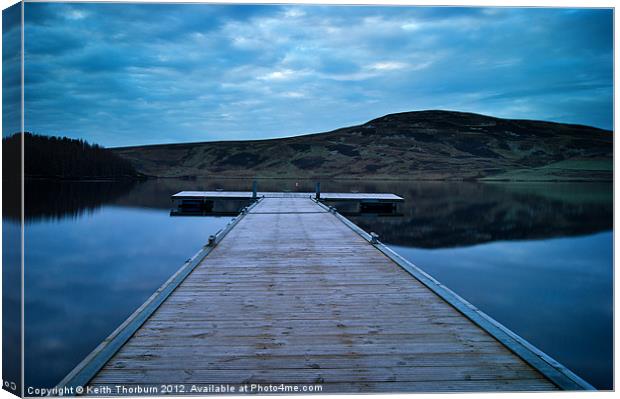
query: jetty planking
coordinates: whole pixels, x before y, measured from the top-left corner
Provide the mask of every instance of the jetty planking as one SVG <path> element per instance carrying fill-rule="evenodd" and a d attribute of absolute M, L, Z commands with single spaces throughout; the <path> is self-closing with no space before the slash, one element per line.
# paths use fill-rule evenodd
<path fill-rule="evenodd" d="M 262 197 L 241 213 L 198 257 L 185 265 L 182 279 L 168 286 L 151 311 L 140 314 L 121 328 L 120 339 L 109 339 L 113 344 L 99 349 L 105 356 L 90 356 L 61 382 L 60 386 L 88 385 L 95 388 L 109 385 L 142 386 L 169 384 L 320 384 L 323 392 L 526 391 L 568 389 L 593 389 L 590 385 L 403 259 L 331 208 L 307 196 L 283 194 Z"/>

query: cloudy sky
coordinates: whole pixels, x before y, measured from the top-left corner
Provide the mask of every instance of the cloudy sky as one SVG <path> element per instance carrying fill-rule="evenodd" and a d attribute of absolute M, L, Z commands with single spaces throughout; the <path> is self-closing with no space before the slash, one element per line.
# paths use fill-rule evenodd
<path fill-rule="evenodd" d="M 611 10 L 314 6 L 272 6 L 26 3 L 25 20 L 26 83 L 25 94 L 26 130 L 38 133 L 79 137 L 108 146 L 194 141 L 269 138 L 324 131 L 363 122 L 388 113 L 428 109 L 448 109 L 481 113 L 502 117 L 551 120 L 612 128 L 613 71 L 612 16 Z"/>

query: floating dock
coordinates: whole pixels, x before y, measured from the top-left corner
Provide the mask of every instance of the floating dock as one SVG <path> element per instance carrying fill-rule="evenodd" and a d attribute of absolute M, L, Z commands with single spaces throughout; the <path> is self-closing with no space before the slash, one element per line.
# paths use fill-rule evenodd
<path fill-rule="evenodd" d="M 255 387 L 269 385 L 299 386 L 302 393 L 497 391 L 575 390 L 594 389 L 589 384 L 383 245 L 375 235 L 368 234 L 331 208 L 312 198 L 284 193 L 269 195 L 259 197 L 192 258 L 64 379 L 58 387 L 87 387 L 103 389 L 90 393 L 116 394 L 105 390 L 106 386 L 147 387 L 175 386 L 173 394 L 197 394 L 191 387 L 204 387 L 209 384 Z M 229 195 L 218 191 L 214 196 Z"/>
<path fill-rule="evenodd" d="M 199 200 L 236 199 L 243 199 L 250 200 L 256 198 L 307 198 L 316 197 L 317 193 L 307 192 L 255 192 L 257 193 L 242 191 L 182 191 L 170 197 L 176 201 Z M 394 194 L 388 193 L 332 193 L 328 192 L 318 194 L 319 198 L 324 201 L 344 201 L 377 202 L 404 202 L 403 198 Z"/>
<path fill-rule="evenodd" d="M 366 213 L 389 214 L 397 214 L 399 204 L 405 200 L 401 197 L 390 193 L 322 193 L 317 189 L 315 193 L 307 192 L 271 192 L 219 191 L 182 191 L 172 196 L 172 215 L 213 214 L 229 215 L 238 213 L 240 209 L 248 205 L 253 201 L 259 198 L 317 198 L 326 204 L 337 205 L 341 212 L 348 215 Z"/>

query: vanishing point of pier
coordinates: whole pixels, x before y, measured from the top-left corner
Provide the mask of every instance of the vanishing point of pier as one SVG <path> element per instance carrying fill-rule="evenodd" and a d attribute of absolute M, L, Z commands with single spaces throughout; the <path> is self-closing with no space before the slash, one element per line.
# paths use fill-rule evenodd
<path fill-rule="evenodd" d="M 194 193 L 176 199 L 238 198 L 257 197 L 223 231 L 212 237 L 204 248 L 187 262 L 122 325 L 103 342 L 61 382 L 59 386 L 152 386 L 186 384 L 185 394 L 191 384 L 254 384 L 321 385 L 321 393 L 340 392 L 526 391 L 566 389 L 570 390 L 593 389 L 586 382 L 383 245 L 376 236 L 366 233 L 343 216 L 308 193 Z M 400 198 L 389 194 L 323 194 L 320 198 L 392 203 Z"/>

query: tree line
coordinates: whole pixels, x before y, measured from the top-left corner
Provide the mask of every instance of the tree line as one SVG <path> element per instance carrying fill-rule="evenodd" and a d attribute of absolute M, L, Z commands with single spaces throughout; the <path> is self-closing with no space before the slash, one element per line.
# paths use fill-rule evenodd
<path fill-rule="evenodd" d="M 63 179 L 108 178 L 135 178 L 141 176 L 128 160 L 124 159 L 108 149 L 96 144 L 91 144 L 84 140 L 65 137 L 44 136 L 27 132 L 24 135 L 24 172 L 26 177 L 54 178 Z M 20 133 L 2 139 L 3 154 L 4 177 L 15 176 L 19 177 L 20 172 L 21 148 L 21 138 Z"/>

